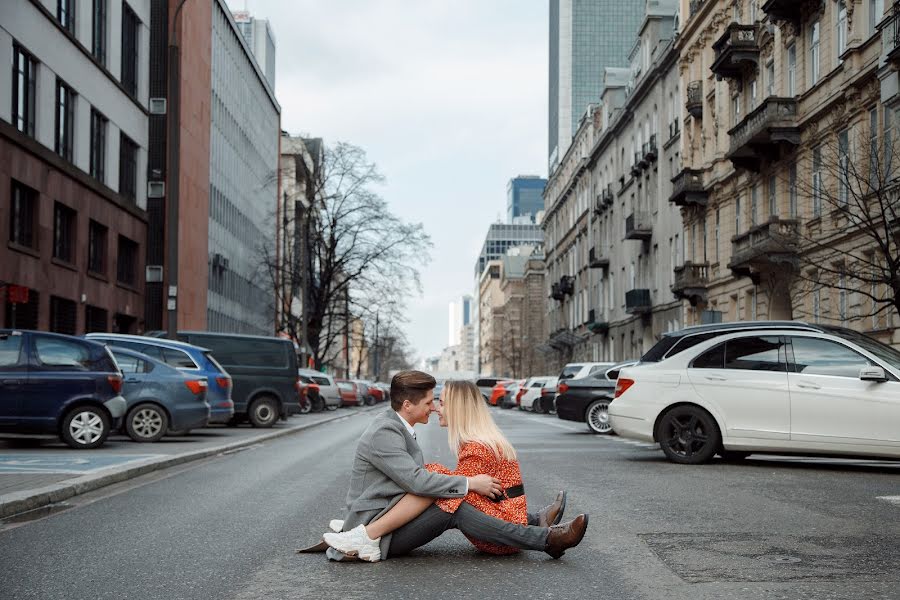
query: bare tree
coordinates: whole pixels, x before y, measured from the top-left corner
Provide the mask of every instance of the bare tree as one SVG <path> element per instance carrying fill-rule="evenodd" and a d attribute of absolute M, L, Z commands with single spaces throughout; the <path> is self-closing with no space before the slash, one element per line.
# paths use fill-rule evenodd
<path fill-rule="evenodd" d="M 288 307 L 303 287 L 306 340 L 316 369 L 342 364 L 349 369 L 348 353 L 353 343 L 352 321 L 359 318 L 367 329 L 377 313 L 382 327 L 398 329 L 404 323 L 406 300 L 421 292 L 419 269 L 428 263 L 431 240 L 420 223 L 408 223 L 393 213 L 374 188 L 383 182 L 382 176 L 360 148 L 346 143 L 324 148 L 313 185 L 311 206 L 303 219 L 296 214 L 282 214 L 281 228 L 297 232 L 294 239 L 278 252 L 267 243 L 262 252 L 263 267 L 275 293 L 275 302 Z M 299 340 L 301 324 L 296 317 L 285 318 L 284 330 Z"/>
<path fill-rule="evenodd" d="M 793 249 L 799 258 L 795 273 L 802 294 L 809 294 L 823 288 L 840 291 L 842 298 L 853 292 L 868 300 L 867 312 L 872 316 L 893 310 L 900 315 L 900 177 L 900 156 L 896 131 L 881 132 L 857 125 L 849 127 L 836 121 L 788 178 L 792 216 L 801 211 L 810 216 L 792 231 Z"/>

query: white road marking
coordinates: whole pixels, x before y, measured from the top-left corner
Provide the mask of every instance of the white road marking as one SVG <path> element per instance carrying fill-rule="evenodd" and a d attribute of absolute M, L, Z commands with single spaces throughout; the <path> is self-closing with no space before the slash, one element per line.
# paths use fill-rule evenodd
<path fill-rule="evenodd" d="M 875 498 L 878 500 L 881 500 L 889 503 L 895 505 L 900 506 L 900 496 L 880 496 Z"/>

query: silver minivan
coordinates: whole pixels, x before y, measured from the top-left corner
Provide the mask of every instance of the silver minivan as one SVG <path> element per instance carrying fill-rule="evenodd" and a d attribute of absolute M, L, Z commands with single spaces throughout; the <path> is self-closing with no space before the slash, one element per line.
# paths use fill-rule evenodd
<path fill-rule="evenodd" d="M 339 389 L 334 379 L 331 375 L 314 370 L 302 368 L 298 370 L 298 375 L 301 379 L 305 383 L 315 383 L 319 388 L 319 392 L 325 403 L 325 407 L 329 410 L 334 410 L 341 406 L 342 400 Z"/>

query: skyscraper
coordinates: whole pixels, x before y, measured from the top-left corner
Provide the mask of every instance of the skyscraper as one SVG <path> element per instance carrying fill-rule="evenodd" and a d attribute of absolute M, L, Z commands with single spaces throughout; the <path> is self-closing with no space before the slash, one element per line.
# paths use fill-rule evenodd
<path fill-rule="evenodd" d="M 274 90 L 275 86 L 275 40 L 268 20 L 255 18 L 246 11 L 233 11 L 233 16 L 237 26 L 254 56 L 270 87 Z"/>
<path fill-rule="evenodd" d="M 507 221 L 511 224 L 516 217 L 530 216 L 533 223 L 538 212 L 544 209 L 543 192 L 547 182 L 546 180 L 534 175 L 521 175 L 509 181 L 507 189 L 508 194 L 507 211 Z"/>
<path fill-rule="evenodd" d="M 625 67 L 644 13 L 645 3 L 637 0 L 550 0 L 549 63 L 549 166 L 551 173 L 565 153 L 588 105 L 599 100 L 603 87 L 602 78 L 605 67 Z"/>

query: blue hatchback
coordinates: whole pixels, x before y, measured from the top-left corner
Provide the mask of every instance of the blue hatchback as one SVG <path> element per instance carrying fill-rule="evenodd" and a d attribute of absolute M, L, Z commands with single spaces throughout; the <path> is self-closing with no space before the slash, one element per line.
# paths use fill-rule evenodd
<path fill-rule="evenodd" d="M 213 357 L 208 349 L 190 344 L 166 339 L 132 335 L 105 333 L 88 333 L 85 338 L 142 353 L 167 364 L 186 373 L 206 377 L 208 382 L 207 399 L 211 409 L 209 423 L 214 424 L 228 423 L 234 415 L 234 404 L 232 400 L 233 381 L 230 375 Z"/>

